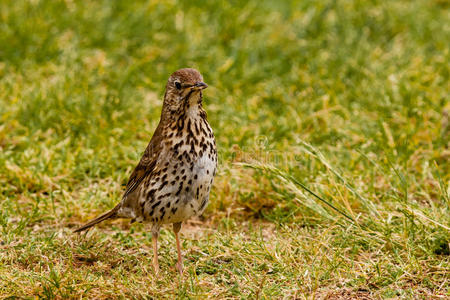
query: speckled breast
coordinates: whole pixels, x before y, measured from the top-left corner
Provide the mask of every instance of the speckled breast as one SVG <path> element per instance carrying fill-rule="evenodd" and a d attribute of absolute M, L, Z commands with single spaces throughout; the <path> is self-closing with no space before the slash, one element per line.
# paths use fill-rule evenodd
<path fill-rule="evenodd" d="M 182 222 L 193 216 L 202 214 L 209 201 L 209 195 L 213 181 L 217 166 L 217 154 L 214 137 L 211 128 L 208 126 L 203 134 L 196 137 L 197 142 L 187 134 L 175 136 L 171 141 L 167 143 L 161 154 L 164 158 L 160 160 L 159 167 L 161 171 L 158 176 L 150 179 L 150 188 L 141 191 L 139 199 L 142 209 L 140 219 L 154 223 L 161 223 L 159 224 Z"/>

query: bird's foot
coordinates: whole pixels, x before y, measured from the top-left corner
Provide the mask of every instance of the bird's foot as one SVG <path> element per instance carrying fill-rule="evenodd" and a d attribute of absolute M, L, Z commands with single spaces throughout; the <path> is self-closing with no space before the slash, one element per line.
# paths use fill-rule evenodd
<path fill-rule="evenodd" d="M 175 266 L 178 271 L 180 275 L 183 275 L 183 263 L 179 261 L 178 261 Z"/>
<path fill-rule="evenodd" d="M 153 263 L 153 268 L 156 276 L 157 275 L 158 275 L 160 271 L 159 264 L 157 260 L 154 260 Z"/>

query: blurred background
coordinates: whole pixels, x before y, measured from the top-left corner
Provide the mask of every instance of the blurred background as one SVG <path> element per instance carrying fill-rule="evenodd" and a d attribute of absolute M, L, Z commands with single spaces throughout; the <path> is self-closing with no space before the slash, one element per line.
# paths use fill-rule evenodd
<path fill-rule="evenodd" d="M 319 297 L 380 297 L 421 295 L 425 297 L 448 295 L 450 213 L 449 208 L 449 103 L 450 13 L 448 1 L 199 1 L 1 1 L 0 6 L 0 238 L 4 250 L 0 257 L 0 293 L 64 297 L 153 296 L 206 297 L 283 297 L 315 294 Z M 130 173 L 141 156 L 159 120 L 165 83 L 171 72 L 184 67 L 198 68 L 210 87 L 205 92 L 205 106 L 219 146 L 220 164 L 209 206 L 203 217 L 187 227 L 185 246 L 189 276 L 197 280 L 164 290 L 175 273 L 167 262 L 164 280 L 148 286 L 151 269 L 147 256 L 128 252 L 151 242 L 144 226 L 118 222 L 104 225 L 85 240 L 78 240 L 69 230 L 117 203 Z M 163 231 L 163 258 L 170 260 L 174 253 L 172 233 Z M 104 266 L 124 265 L 128 267 L 111 270 Z"/>

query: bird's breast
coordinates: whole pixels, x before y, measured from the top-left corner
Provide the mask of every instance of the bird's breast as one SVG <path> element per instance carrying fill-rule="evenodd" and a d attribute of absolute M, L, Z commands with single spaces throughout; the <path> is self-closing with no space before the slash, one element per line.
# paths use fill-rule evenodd
<path fill-rule="evenodd" d="M 162 171 L 156 176 L 152 177 L 148 188 L 141 192 L 140 199 L 144 218 L 155 223 L 171 223 L 183 221 L 193 216 L 202 214 L 208 203 L 209 196 L 217 166 L 217 154 L 214 136 L 211 129 L 205 120 L 189 120 L 184 120 L 184 130 L 167 133 L 167 138 L 164 144 L 164 148 L 158 159 L 158 169 Z"/>

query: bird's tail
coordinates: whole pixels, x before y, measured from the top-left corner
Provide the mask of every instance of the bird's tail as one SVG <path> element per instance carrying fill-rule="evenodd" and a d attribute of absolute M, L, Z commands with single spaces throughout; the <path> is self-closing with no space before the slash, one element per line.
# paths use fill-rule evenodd
<path fill-rule="evenodd" d="M 99 223 L 105 220 L 112 218 L 116 218 L 117 216 L 117 212 L 119 208 L 120 204 L 118 205 L 109 211 L 103 214 L 92 220 L 80 227 L 73 231 L 76 232 L 80 232 L 86 230 Z"/>

